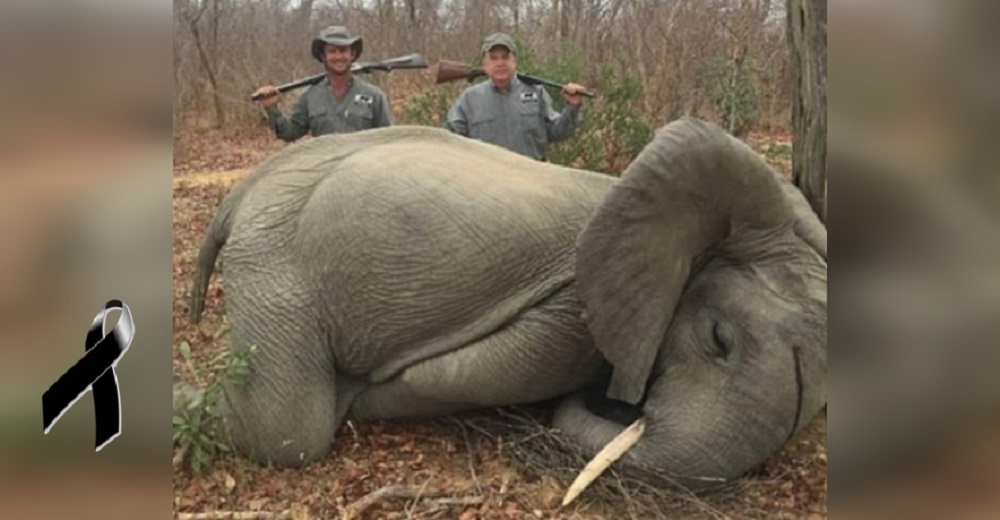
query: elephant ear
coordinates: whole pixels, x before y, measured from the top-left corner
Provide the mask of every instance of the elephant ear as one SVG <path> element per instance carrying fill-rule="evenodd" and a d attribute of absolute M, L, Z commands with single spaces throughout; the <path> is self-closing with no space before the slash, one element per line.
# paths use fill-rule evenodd
<path fill-rule="evenodd" d="M 799 189 L 791 183 L 781 179 L 784 190 L 795 216 L 794 231 L 800 238 L 820 254 L 823 258 L 827 260 L 827 229 Z"/>
<path fill-rule="evenodd" d="M 596 346 L 614 368 L 607 396 L 634 405 L 642 399 L 652 367 L 683 290 L 698 257 L 731 235 L 792 225 L 793 214 L 778 178 L 755 152 L 714 124 L 684 117 L 658 130 L 656 135 L 624 173 L 591 218 L 577 242 L 577 271 L 578 289 L 587 311 L 586 321 Z"/>

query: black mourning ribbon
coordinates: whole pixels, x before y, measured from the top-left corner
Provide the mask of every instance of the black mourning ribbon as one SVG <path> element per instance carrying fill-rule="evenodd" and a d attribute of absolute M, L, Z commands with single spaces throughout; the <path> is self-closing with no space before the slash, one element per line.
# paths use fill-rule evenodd
<path fill-rule="evenodd" d="M 134 336 L 135 328 L 129 308 L 119 300 L 110 300 L 96 316 L 86 336 L 84 356 L 65 372 L 42 396 L 43 408 L 44 433 L 47 434 L 58 419 L 89 389 L 93 390 L 96 431 L 96 452 L 100 450 L 120 434 L 121 426 L 120 396 L 115 367 L 128 349 Z M 104 333 L 108 312 L 114 309 L 121 309 L 121 315 L 110 333 Z"/>

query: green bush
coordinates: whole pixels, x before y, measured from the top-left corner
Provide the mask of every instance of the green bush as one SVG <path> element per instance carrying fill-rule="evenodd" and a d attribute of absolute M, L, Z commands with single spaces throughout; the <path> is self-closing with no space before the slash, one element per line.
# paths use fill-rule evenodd
<path fill-rule="evenodd" d="M 256 351 L 256 345 L 232 354 L 227 349 L 211 358 L 206 365 L 202 361 L 192 362 L 190 344 L 183 342 L 177 347 L 185 361 L 192 369 L 200 383 L 208 381 L 203 390 L 197 390 L 185 410 L 175 411 L 173 418 L 173 441 L 180 445 L 190 463 L 193 472 L 198 475 L 205 470 L 217 456 L 231 451 L 231 447 L 213 437 L 210 425 L 219 421 L 221 416 L 218 406 L 225 385 L 242 385 L 250 372 L 250 358 Z M 216 334 L 216 339 L 220 338 L 226 331 Z"/>
<path fill-rule="evenodd" d="M 597 81 L 585 83 L 588 88 L 598 94 L 592 99 L 585 99 L 576 131 L 569 139 L 552 145 L 548 160 L 554 163 L 615 175 L 619 175 L 647 144 L 652 139 L 653 131 L 642 115 L 643 85 L 636 76 L 616 74 L 610 65 L 601 66 Z M 559 92 L 551 92 L 557 110 L 562 110 L 565 104 Z"/>
<path fill-rule="evenodd" d="M 465 82 L 457 82 L 450 84 L 437 86 L 429 90 L 418 93 L 409 97 L 403 107 L 403 118 L 396 124 L 406 124 L 439 127 L 443 127 L 446 121 L 448 111 L 463 89 L 467 86 Z"/>

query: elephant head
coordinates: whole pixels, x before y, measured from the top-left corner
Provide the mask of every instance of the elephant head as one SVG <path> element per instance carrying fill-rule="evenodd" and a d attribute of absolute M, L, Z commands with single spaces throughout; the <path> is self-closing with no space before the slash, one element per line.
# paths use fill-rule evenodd
<path fill-rule="evenodd" d="M 826 231 L 800 193 L 766 165 L 750 148 L 711 123 L 686 118 L 667 125 L 634 161 L 594 214 L 577 243 L 577 277 L 588 325 L 597 347 L 612 366 L 606 397 L 620 406 L 640 406 L 646 429 L 638 442 L 626 455 L 623 463 L 670 475 L 690 487 L 738 477 L 777 450 L 826 404 Z M 556 425 L 595 451 L 622 430 L 624 426 L 589 411 L 581 399 L 568 399 L 556 415 Z"/>

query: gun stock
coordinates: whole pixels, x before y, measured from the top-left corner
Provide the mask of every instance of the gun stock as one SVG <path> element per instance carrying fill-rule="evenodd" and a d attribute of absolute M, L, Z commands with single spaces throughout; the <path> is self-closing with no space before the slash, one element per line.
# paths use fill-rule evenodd
<path fill-rule="evenodd" d="M 480 68 L 476 68 L 463 63 L 447 60 L 439 60 L 436 65 L 436 83 L 439 84 L 452 81 L 465 79 L 470 81 L 481 75 L 485 75 L 485 72 Z"/>
<path fill-rule="evenodd" d="M 428 64 L 424 57 L 419 54 L 415 53 L 404 56 L 376 62 L 370 62 L 354 63 L 351 68 L 352 73 L 362 74 L 371 72 L 376 70 L 388 72 L 398 69 L 414 69 L 427 68 Z M 317 83 L 328 75 L 324 72 L 275 87 L 278 92 L 281 93 Z M 256 101 L 262 98 L 259 94 L 255 93 L 250 96 L 251 101 Z"/>

